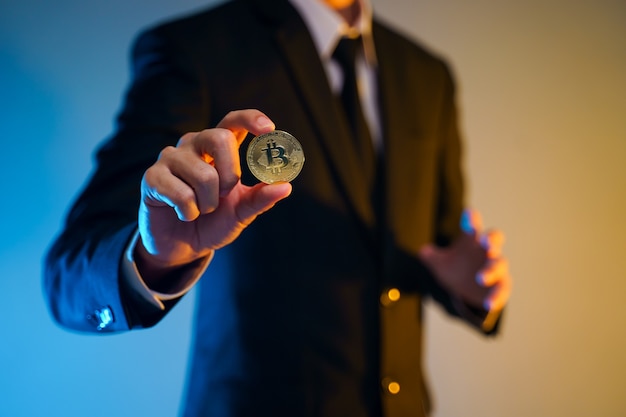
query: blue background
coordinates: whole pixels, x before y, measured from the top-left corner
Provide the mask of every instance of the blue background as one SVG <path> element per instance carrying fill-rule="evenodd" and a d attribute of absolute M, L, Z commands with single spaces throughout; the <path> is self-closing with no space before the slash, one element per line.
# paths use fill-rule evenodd
<path fill-rule="evenodd" d="M 2 142 L 0 157 L 1 198 L 0 293 L 7 295 L 0 308 L 0 416 L 176 416 L 184 383 L 193 304 L 193 292 L 154 330 L 100 337 L 74 334 L 55 326 L 48 314 L 41 291 L 41 259 L 48 245 L 59 229 L 66 209 L 91 170 L 93 149 L 109 134 L 128 79 L 128 53 L 131 41 L 139 29 L 156 21 L 206 5 L 211 2 L 190 0 L 176 1 L 85 2 L 66 0 L 52 2 L 32 0 L 9 2 L 2 0 L 0 9 L 0 135 Z"/>

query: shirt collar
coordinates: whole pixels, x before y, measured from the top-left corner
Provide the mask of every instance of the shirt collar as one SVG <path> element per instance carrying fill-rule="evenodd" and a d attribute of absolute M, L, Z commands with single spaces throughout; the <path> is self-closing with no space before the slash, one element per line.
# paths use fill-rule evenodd
<path fill-rule="evenodd" d="M 361 14 L 355 25 L 351 27 L 347 24 L 340 15 L 330 8 L 320 0 L 289 0 L 293 6 L 297 9 L 308 28 L 312 37 L 318 52 L 322 60 L 329 60 L 331 57 L 340 39 L 345 36 L 346 37 L 354 38 L 360 36 L 362 37 L 366 60 L 371 66 L 376 66 L 376 58 L 372 33 L 372 8 L 369 0 L 357 0 L 361 5 Z"/>

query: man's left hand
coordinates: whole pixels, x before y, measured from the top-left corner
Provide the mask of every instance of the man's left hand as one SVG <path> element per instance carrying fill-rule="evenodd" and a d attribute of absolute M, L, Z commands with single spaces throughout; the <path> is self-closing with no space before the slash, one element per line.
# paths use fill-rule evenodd
<path fill-rule="evenodd" d="M 504 242 L 504 234 L 498 230 L 482 231 L 482 222 L 480 214 L 476 211 L 466 210 L 462 214 L 461 225 L 464 233 L 449 246 L 444 248 L 430 244 L 421 248 L 419 256 L 424 264 L 429 267 L 444 288 L 472 307 L 481 307 L 487 311 L 498 311 L 503 309 L 511 294 L 512 281 L 507 260 L 502 254 L 502 249 Z"/>

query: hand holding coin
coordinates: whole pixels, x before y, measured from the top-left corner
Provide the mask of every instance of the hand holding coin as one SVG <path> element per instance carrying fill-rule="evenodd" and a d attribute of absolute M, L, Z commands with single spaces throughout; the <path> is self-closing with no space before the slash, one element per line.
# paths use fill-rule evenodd
<path fill-rule="evenodd" d="M 260 214 L 270 209 L 279 201 L 287 197 L 292 189 L 290 184 L 276 178 L 273 184 L 260 183 L 253 186 L 241 184 L 241 163 L 239 157 L 239 147 L 249 132 L 255 135 L 272 134 L 275 127 L 274 123 L 258 110 L 239 110 L 227 114 L 215 128 L 185 134 L 176 145 L 164 148 L 156 162 L 145 171 L 141 184 L 141 197 L 138 222 L 139 238 L 135 247 L 135 260 L 145 282 L 154 289 L 162 285 L 161 280 L 170 276 L 169 271 L 189 264 L 232 242 Z M 303 156 L 299 159 L 294 145 L 283 143 L 280 139 L 275 142 L 270 141 L 271 152 L 260 150 L 267 158 L 281 160 L 274 165 L 274 172 L 291 172 L 288 178 L 293 179 L 294 168 L 303 161 Z"/>
<path fill-rule="evenodd" d="M 256 178 L 267 184 L 271 184 L 277 182 L 289 182 L 296 178 L 302 169 L 305 160 L 303 151 L 301 145 L 295 137 L 288 133 L 280 130 L 274 130 L 274 131 L 254 137 L 250 143 L 247 150 L 246 159 L 249 169 Z"/>

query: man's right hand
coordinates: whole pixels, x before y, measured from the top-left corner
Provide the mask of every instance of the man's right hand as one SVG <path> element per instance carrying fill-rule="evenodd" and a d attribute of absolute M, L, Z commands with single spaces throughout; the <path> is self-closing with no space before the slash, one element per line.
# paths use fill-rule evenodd
<path fill-rule="evenodd" d="M 134 254 L 137 266 L 148 287 L 161 286 L 160 279 L 169 272 L 208 255 L 213 251 L 231 243 L 255 218 L 291 193 L 290 183 L 260 184 L 250 187 L 240 183 L 241 170 L 238 149 L 248 132 L 257 135 L 272 131 L 275 127 L 272 121 L 258 110 L 242 110 L 229 113 L 215 128 L 183 135 L 176 146 L 163 149 L 158 160 L 144 174 L 141 185 L 141 202 L 139 210 L 139 239 Z"/>

